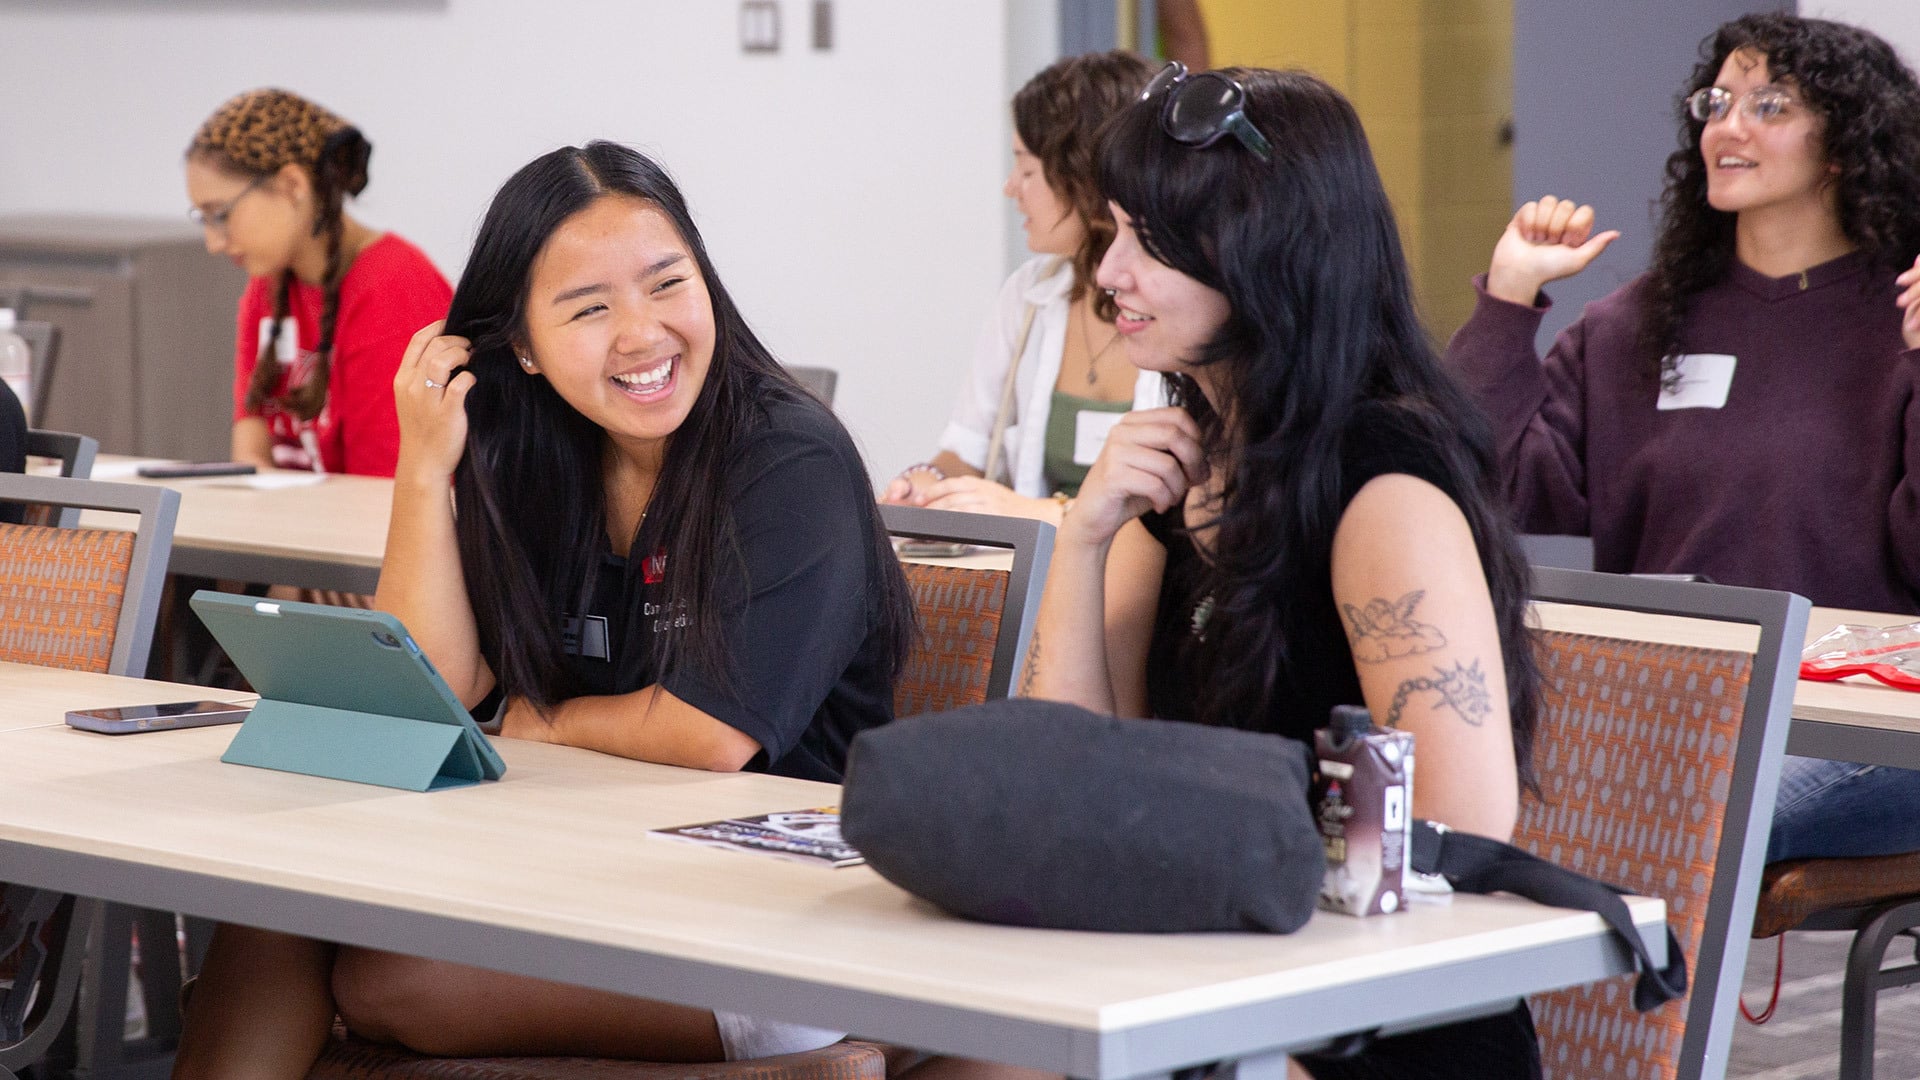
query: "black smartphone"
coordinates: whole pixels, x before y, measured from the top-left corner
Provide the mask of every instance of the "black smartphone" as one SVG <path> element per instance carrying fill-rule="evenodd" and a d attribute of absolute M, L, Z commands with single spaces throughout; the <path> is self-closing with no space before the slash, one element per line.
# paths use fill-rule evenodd
<path fill-rule="evenodd" d="M 180 478 L 254 474 L 257 469 L 252 463 L 228 462 L 171 463 L 142 465 L 137 468 L 137 475 L 146 478 Z"/>
<path fill-rule="evenodd" d="M 141 732 L 235 723 L 245 720 L 252 705 L 213 701 L 192 701 L 68 711 L 65 723 L 77 729 L 115 735 Z"/>

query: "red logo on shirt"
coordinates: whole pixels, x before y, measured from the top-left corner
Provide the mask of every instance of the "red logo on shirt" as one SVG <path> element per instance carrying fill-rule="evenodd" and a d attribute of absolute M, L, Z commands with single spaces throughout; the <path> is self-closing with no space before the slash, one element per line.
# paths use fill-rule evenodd
<path fill-rule="evenodd" d="M 659 549 L 651 556 L 643 560 L 642 565 L 643 583 L 648 585 L 657 584 L 663 581 L 667 559 L 667 552 L 663 549 Z"/>

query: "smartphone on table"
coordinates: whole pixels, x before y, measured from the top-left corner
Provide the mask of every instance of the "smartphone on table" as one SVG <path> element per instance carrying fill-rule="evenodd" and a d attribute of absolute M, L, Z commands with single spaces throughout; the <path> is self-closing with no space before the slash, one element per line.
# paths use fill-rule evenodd
<path fill-rule="evenodd" d="M 107 734 L 123 734 L 243 722 L 252 705 L 208 700 L 68 711 L 65 723 L 77 729 Z"/>
<path fill-rule="evenodd" d="M 248 463 L 227 461 L 220 462 L 159 463 L 139 466 L 136 471 L 142 478 L 179 478 L 250 475 L 257 471 L 255 465 Z"/>

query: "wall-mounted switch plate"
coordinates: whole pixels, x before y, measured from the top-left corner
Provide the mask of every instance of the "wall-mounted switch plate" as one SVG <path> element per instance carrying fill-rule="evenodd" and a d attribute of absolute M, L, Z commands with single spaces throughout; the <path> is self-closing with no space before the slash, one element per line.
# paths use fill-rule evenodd
<path fill-rule="evenodd" d="M 832 0 L 813 0 L 811 24 L 812 48 L 816 51 L 830 51 L 833 47 L 833 9 Z"/>
<path fill-rule="evenodd" d="M 778 53 L 780 45 L 780 10 L 777 0 L 743 0 L 740 12 L 740 33 L 742 51 L 748 53 Z"/>

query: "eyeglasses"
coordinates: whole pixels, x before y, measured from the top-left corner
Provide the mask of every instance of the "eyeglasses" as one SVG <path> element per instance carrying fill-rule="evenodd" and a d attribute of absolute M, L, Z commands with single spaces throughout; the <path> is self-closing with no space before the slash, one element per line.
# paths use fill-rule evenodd
<path fill-rule="evenodd" d="M 1743 117 L 1750 121 L 1765 124 L 1778 122 L 1787 118 L 1795 102 L 1788 93 L 1776 86 L 1763 86 L 1757 87 L 1738 97 L 1721 87 L 1713 86 L 1697 90 L 1686 99 L 1687 111 L 1694 120 L 1703 123 L 1723 120 L 1736 105 Z"/>
<path fill-rule="evenodd" d="M 1245 114 L 1246 92 L 1239 83 L 1217 72 L 1205 72 L 1192 76 L 1180 61 L 1171 61 L 1148 83 L 1140 98 L 1145 102 L 1163 93 L 1167 96 L 1159 113 L 1162 130 L 1176 142 L 1196 148 L 1209 147 L 1230 133 L 1262 162 L 1270 160 L 1271 145 Z"/>
<path fill-rule="evenodd" d="M 272 177 L 272 173 L 257 177 L 224 205 L 210 212 L 204 210 L 197 206 L 187 209 L 187 216 L 193 224 L 202 228 L 211 228 L 225 233 L 229 218 L 242 199 Z"/>

